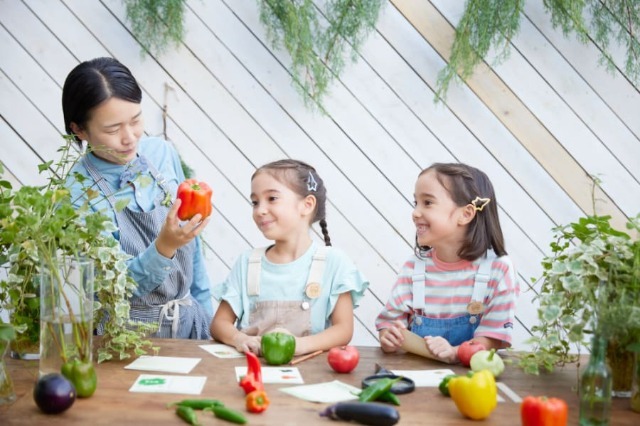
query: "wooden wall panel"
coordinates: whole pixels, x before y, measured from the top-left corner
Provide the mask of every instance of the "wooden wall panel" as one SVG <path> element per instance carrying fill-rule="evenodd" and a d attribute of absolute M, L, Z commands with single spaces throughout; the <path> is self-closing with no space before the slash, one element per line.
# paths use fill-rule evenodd
<path fill-rule="evenodd" d="M 540 2 L 527 1 L 521 35 L 512 41 L 512 59 L 494 68 L 483 65 L 466 84 L 452 86 L 444 105 L 433 102 L 437 74 L 445 65 L 463 2 L 391 0 L 384 6 L 379 22 L 354 63 L 348 65 L 325 99 L 326 114 L 308 110 L 291 82 L 288 53 L 270 48 L 254 1 L 225 0 L 187 1 L 185 43 L 160 55 L 143 56 L 125 18 L 124 6 L 120 0 L 0 0 L 0 142 L 3 147 L 0 157 L 15 185 L 41 183 L 36 164 L 54 157 L 63 124 L 60 103 L 61 88 L 68 71 L 81 61 L 99 56 L 115 56 L 133 70 L 143 89 L 143 107 L 147 134 L 167 136 L 196 174 L 214 187 L 214 214 L 204 236 L 208 272 L 214 286 L 223 280 L 240 252 L 267 243 L 252 221 L 249 196 L 251 174 L 261 164 L 283 157 L 299 158 L 315 165 L 328 186 L 328 228 L 334 244 L 347 252 L 372 283 L 356 314 L 355 344 L 377 345 L 373 322 L 394 284 L 396 272 L 412 251 L 414 232 L 411 215 L 415 177 L 432 162 L 465 161 L 486 171 L 496 188 L 507 246 L 517 268 L 521 287 L 513 345 L 524 349 L 530 328 L 537 322 L 535 298 L 543 255 L 547 252 L 554 226 L 567 223 L 591 210 L 589 174 L 602 173 L 603 189 L 596 194 L 618 227 L 640 209 L 640 120 L 640 93 L 617 69 L 612 76 L 597 65 L 597 46 L 576 43 L 552 28 Z M 317 227 L 312 237 L 320 240 Z M 166 121 L 161 109 L 167 105 Z"/>

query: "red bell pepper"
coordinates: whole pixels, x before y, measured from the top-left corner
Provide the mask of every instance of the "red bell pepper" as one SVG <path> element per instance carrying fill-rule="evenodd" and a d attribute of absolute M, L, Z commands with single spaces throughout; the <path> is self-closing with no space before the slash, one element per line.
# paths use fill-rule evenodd
<path fill-rule="evenodd" d="M 197 214 L 201 214 L 203 219 L 209 216 L 212 211 L 211 196 L 212 198 L 212 189 L 204 182 L 200 182 L 195 179 L 187 179 L 179 185 L 177 192 L 177 197 L 182 201 L 177 213 L 179 220 L 189 220 Z"/>
<path fill-rule="evenodd" d="M 261 413 L 265 411 L 269 406 L 270 402 L 265 391 L 263 390 L 255 390 L 246 395 L 246 408 L 248 412 L 255 413 Z"/>
<path fill-rule="evenodd" d="M 568 418 L 568 406 L 564 400 L 557 398 L 548 398 L 545 396 L 526 396 L 521 403 L 521 416 L 522 426 L 566 426 Z"/>
<path fill-rule="evenodd" d="M 262 379 L 261 370 L 261 365 L 257 355 L 252 352 L 246 352 L 247 366 L 247 374 L 240 379 L 239 386 L 243 388 L 246 394 L 250 393 L 257 390 L 264 390 Z"/>

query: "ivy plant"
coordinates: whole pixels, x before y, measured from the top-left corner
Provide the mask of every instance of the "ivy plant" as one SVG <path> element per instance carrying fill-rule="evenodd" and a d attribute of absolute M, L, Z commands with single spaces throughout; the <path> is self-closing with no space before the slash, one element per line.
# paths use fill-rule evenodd
<path fill-rule="evenodd" d="M 123 0 L 126 7 L 126 16 L 134 34 L 144 49 L 140 52 L 144 55 L 146 49 L 153 54 L 158 54 L 163 52 L 172 45 L 176 46 L 181 43 L 184 35 L 184 28 L 183 19 L 186 0 Z"/>
<path fill-rule="evenodd" d="M 577 356 L 571 352 L 571 344 L 584 345 L 588 336 L 599 334 L 607 337 L 610 342 L 628 350 L 635 350 L 634 344 L 640 341 L 640 241 L 632 239 L 629 234 L 611 227 L 609 216 L 594 216 L 581 217 L 578 221 L 555 229 L 555 238 L 551 245 L 551 254 L 543 258 L 543 280 L 539 295 L 538 324 L 532 328 L 534 335 L 530 341 L 534 346 L 532 351 L 521 356 L 520 365 L 527 373 L 538 374 L 541 368 L 552 372 L 556 365 L 576 360 Z M 640 214 L 628 222 L 628 228 L 636 233 L 640 230 Z"/>
<path fill-rule="evenodd" d="M 4 269 L 0 283 L 0 308 L 10 312 L 10 322 L 22 331 L 17 337 L 17 341 L 39 342 L 39 291 L 38 276 L 42 262 L 52 264 L 52 258 L 60 254 L 88 257 L 93 260 L 96 273 L 94 288 L 96 293 L 95 322 L 103 325 L 104 331 L 98 351 L 98 362 L 116 357 L 123 359 L 135 354 L 145 353 L 145 349 L 151 348 L 151 342 L 145 338 L 158 326 L 132 323 L 129 318 L 129 300 L 137 284 L 128 276 L 126 262 L 128 258 L 111 234 L 116 227 L 106 216 L 89 208 L 88 201 L 80 208 L 76 208 L 65 183 L 73 166 L 82 156 L 75 152 L 73 138 L 65 137 L 65 141 L 59 149 L 60 158 L 57 162 L 49 161 L 39 166 L 40 173 L 49 173 L 47 183 L 43 186 L 22 186 L 15 190 L 9 181 L 0 178 L 0 269 Z M 97 191 L 86 187 L 87 201 L 97 197 Z M 3 173 L 3 168 L 0 164 L 0 177 Z"/>
<path fill-rule="evenodd" d="M 543 0 L 544 5 L 555 28 L 560 28 L 565 35 L 574 34 L 583 43 L 593 42 L 598 45 L 601 53 L 601 62 L 611 71 L 617 67 L 611 55 L 611 44 L 625 48 L 625 58 L 624 69 L 627 76 L 636 83 L 640 82 L 640 44 L 637 35 L 640 30 L 640 10 L 637 0 Z M 439 72 L 436 93 L 436 99 L 444 99 L 451 82 L 461 78 L 465 80 L 471 76 L 476 66 L 486 59 L 489 51 L 493 48 L 497 52 L 492 65 L 501 64 L 509 55 L 510 40 L 517 35 L 521 19 L 523 19 L 524 0 L 475 0 L 466 2 L 465 9 L 457 26 L 451 54 L 448 64 Z"/>

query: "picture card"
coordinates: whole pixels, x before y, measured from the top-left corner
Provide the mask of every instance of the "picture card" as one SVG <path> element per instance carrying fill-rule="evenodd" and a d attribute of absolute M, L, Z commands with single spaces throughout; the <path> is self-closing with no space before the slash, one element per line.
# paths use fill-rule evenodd
<path fill-rule="evenodd" d="M 302 377 L 297 367 L 262 367 L 261 370 L 263 383 L 280 384 L 303 384 L 304 382 Z M 238 381 L 247 373 L 247 366 L 235 366 L 236 377 Z"/>
<path fill-rule="evenodd" d="M 451 374 L 455 374 L 455 372 L 449 369 L 435 369 L 433 370 L 392 370 L 392 373 L 401 376 L 408 378 L 414 381 L 416 387 L 437 387 L 445 376 Z"/>
<path fill-rule="evenodd" d="M 201 360 L 201 358 L 171 357 L 154 356 L 141 356 L 131 363 L 124 367 L 126 369 L 146 371 L 153 371 L 169 373 L 188 374 Z"/>
<path fill-rule="evenodd" d="M 200 395 L 207 379 L 205 376 L 181 376 L 159 375 L 155 375 L 141 374 L 136 380 L 129 390 L 131 392 L 152 393 L 186 394 L 191 395 Z"/>
<path fill-rule="evenodd" d="M 238 358 L 245 357 L 245 354 L 238 351 L 233 347 L 223 344 L 209 344 L 205 345 L 200 345 L 200 348 L 217 357 L 225 359 L 232 358 Z"/>
<path fill-rule="evenodd" d="M 338 402 L 358 399 L 358 395 L 361 391 L 361 389 L 342 382 L 338 380 L 330 382 L 321 383 L 283 388 L 280 391 L 301 399 L 312 402 L 323 403 L 334 403 Z"/>

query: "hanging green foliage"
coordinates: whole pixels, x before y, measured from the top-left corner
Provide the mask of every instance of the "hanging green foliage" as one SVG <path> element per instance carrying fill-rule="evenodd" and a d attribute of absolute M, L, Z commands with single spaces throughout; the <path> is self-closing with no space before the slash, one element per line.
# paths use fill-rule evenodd
<path fill-rule="evenodd" d="M 601 62 L 612 71 L 617 68 L 610 51 L 612 42 L 626 50 L 624 70 L 628 78 L 637 83 L 640 81 L 640 46 L 637 35 L 640 28 L 640 0 L 544 0 L 545 9 L 550 13 L 554 28 L 561 28 L 565 35 L 574 34 L 583 43 L 594 42 L 601 49 Z M 497 65 L 508 57 L 510 40 L 517 35 L 523 14 L 524 0 L 475 0 L 467 2 L 463 15 L 457 27 L 449 63 L 438 75 L 436 98 L 443 99 L 448 91 L 451 81 L 460 78 L 464 80 L 471 76 L 475 67 L 485 59 L 489 50 L 493 48 L 497 52 L 492 65 Z"/>
<path fill-rule="evenodd" d="M 291 73 L 295 85 L 302 95 L 307 106 L 316 106 L 322 109 L 322 99 L 333 79 L 339 76 L 345 67 L 345 55 L 350 54 L 351 60 L 355 61 L 357 53 L 367 36 L 374 28 L 377 21 L 383 0 L 329 0 L 317 6 L 310 0 L 259 0 L 260 20 L 265 25 L 270 42 L 274 48 L 284 47 L 291 56 Z"/>
<path fill-rule="evenodd" d="M 143 47 L 142 54 L 147 51 L 153 54 L 159 54 L 163 52 L 172 44 L 177 46 L 181 43 L 184 33 L 183 19 L 185 4 L 186 0 L 123 0 L 126 6 L 126 13 L 127 19 L 131 25 L 132 31 L 137 38 L 139 42 Z"/>

